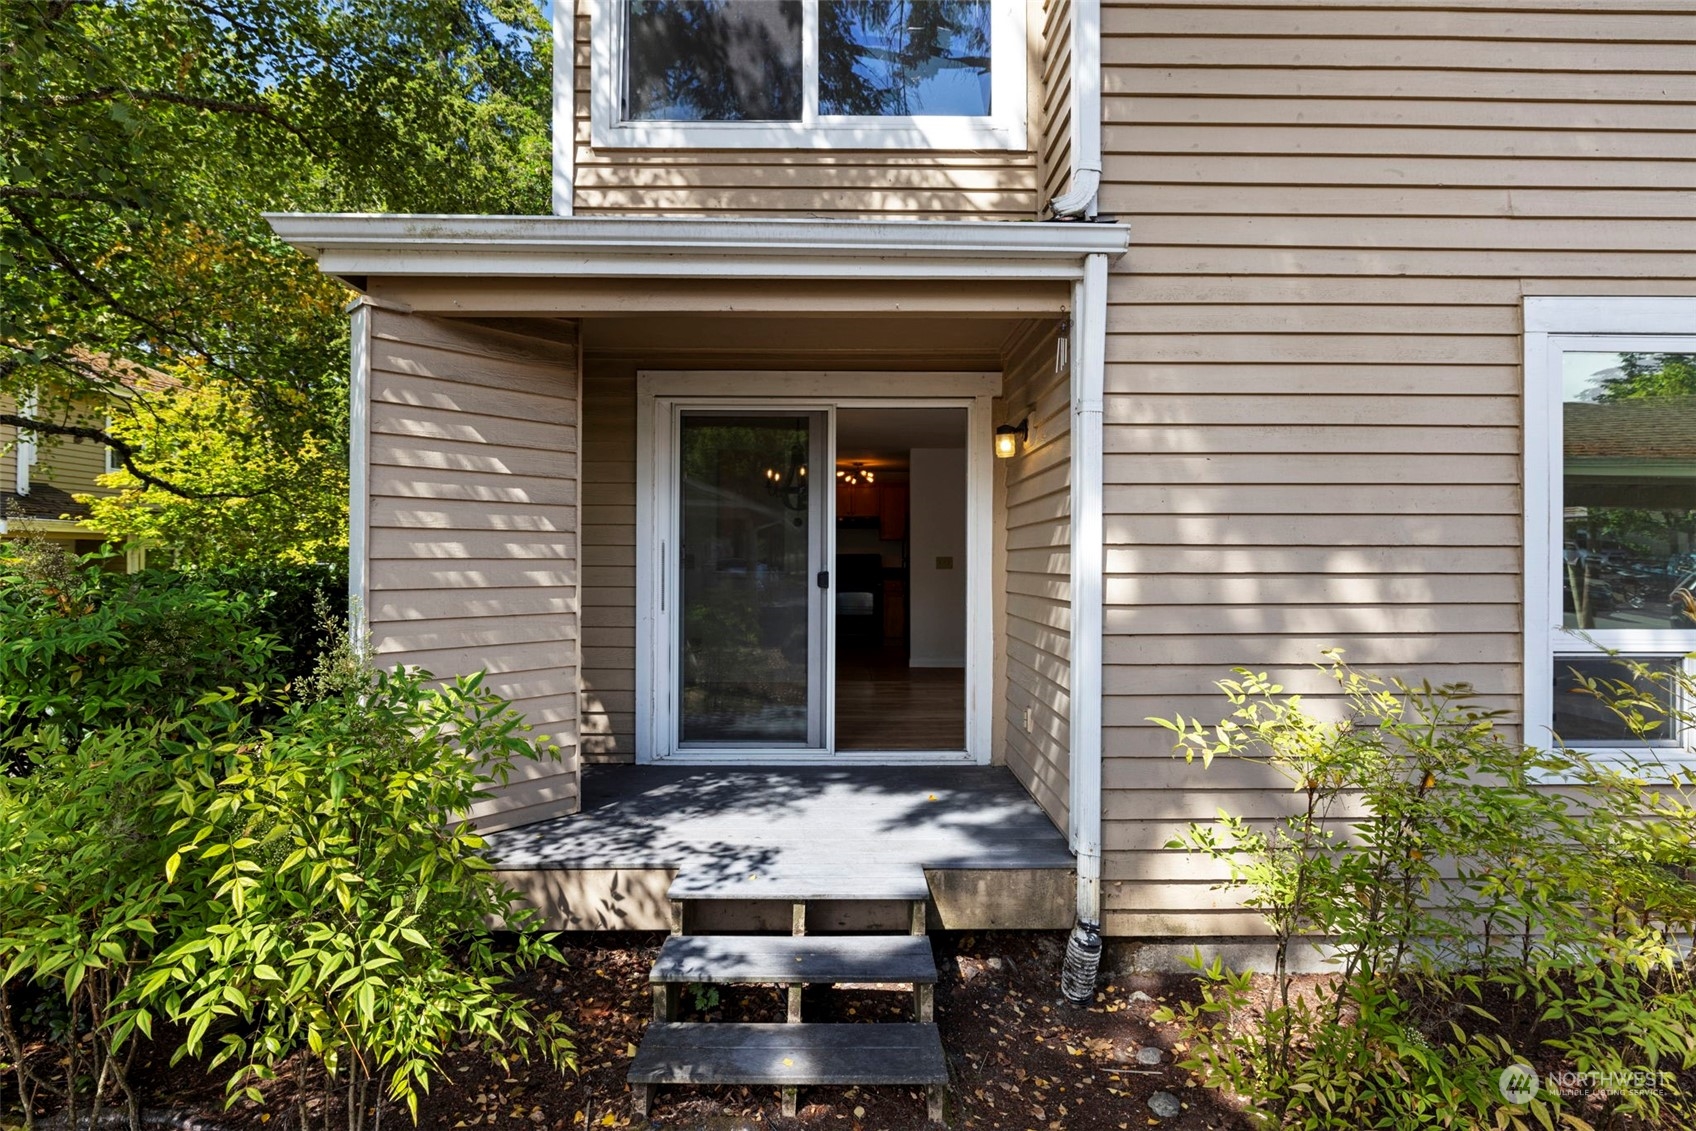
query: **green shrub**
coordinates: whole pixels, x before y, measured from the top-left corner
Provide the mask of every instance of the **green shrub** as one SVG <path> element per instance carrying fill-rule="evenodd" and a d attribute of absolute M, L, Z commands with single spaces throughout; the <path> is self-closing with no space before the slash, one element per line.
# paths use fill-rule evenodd
<path fill-rule="evenodd" d="M 1186 759 L 1225 757 L 1261 763 L 1289 781 L 1296 801 L 1289 816 L 1256 824 L 1222 813 L 1216 827 L 1196 826 L 1172 846 L 1226 863 L 1230 888 L 1266 919 L 1277 946 L 1274 999 L 1257 1024 L 1245 1024 L 1253 999 L 1249 978 L 1197 956 L 1204 1001 L 1165 1012 L 1185 1026 L 1193 1048 L 1186 1064 L 1212 1086 L 1232 1089 L 1271 1126 L 1313 1128 L 1523 1126 L 1586 1126 L 1567 1097 L 1546 1089 L 1521 1105 L 1507 1103 L 1497 1088 L 1500 1070 L 1530 1052 L 1582 1072 L 1616 1076 L 1696 1067 L 1696 1000 L 1684 951 L 1696 918 L 1689 780 L 1657 767 L 1612 768 L 1572 751 L 1539 752 L 1508 740 L 1466 687 L 1414 685 L 1355 672 L 1331 655 L 1344 717 L 1326 722 L 1263 675 L 1242 671 L 1220 684 L 1235 710 L 1215 727 L 1184 719 L 1154 720 L 1174 731 Z M 1696 1111 L 1668 1074 L 1657 1089 L 1621 1089 L 1601 1099 L 1604 1114 L 1689 1120 Z M 1320 945 L 1341 976 L 1298 993 L 1289 962 L 1294 947 Z"/>
<path fill-rule="evenodd" d="M 145 1025 L 156 1012 L 187 1028 L 180 1054 L 199 1054 L 219 1026 L 213 1063 L 234 1062 L 231 1093 L 260 1100 L 258 1082 L 273 1077 L 282 1060 L 305 1050 L 322 1065 L 325 1090 L 346 1089 L 349 1131 L 362 1127 L 371 1103 L 386 1094 L 412 1108 L 457 1040 L 474 1039 L 501 1064 L 538 1055 L 560 1067 L 572 1062 L 568 1031 L 557 1016 L 540 1016 L 506 984 L 516 971 L 560 954 L 481 856 L 482 841 L 463 819 L 492 779 L 504 781 L 516 759 L 537 755 L 518 716 L 474 675 L 438 689 L 421 673 L 376 673 L 344 649 L 327 656 L 317 677 L 274 724 L 245 740 L 203 745 L 178 761 L 161 803 L 176 816 L 166 873 L 190 914 L 132 989 L 133 1008 L 119 1023 Z M 485 926 L 493 920 L 513 932 L 511 949 L 499 948 Z M 239 712 L 243 699 L 228 691 L 207 706 Z"/>
<path fill-rule="evenodd" d="M 0 544 L 0 672 L 0 744 L 43 724 L 54 725 L 62 741 L 74 746 L 82 735 L 109 727 L 184 717 L 199 697 L 223 685 L 270 682 L 278 677 L 278 641 L 261 626 L 253 600 L 200 580 L 157 570 L 128 575 L 105 572 L 49 543 L 26 541 Z"/>
<path fill-rule="evenodd" d="M 322 655 L 333 649 L 337 641 L 335 631 L 336 618 L 345 616 L 348 598 L 348 574 L 345 562 L 298 565 L 276 562 L 258 562 L 214 568 L 197 568 L 186 571 L 185 575 L 212 588 L 244 596 L 251 604 L 253 626 L 276 639 L 282 651 L 278 661 L 281 679 L 291 680 L 311 675 Z"/>
<path fill-rule="evenodd" d="M 257 1085 L 297 1052 L 321 1065 L 322 1087 L 345 1097 L 349 1129 L 357 1131 L 380 1096 L 415 1101 L 455 1044 L 472 1038 L 499 1061 L 531 1056 L 567 1064 L 572 1050 L 558 1017 L 536 1015 L 505 983 L 516 972 L 556 952 L 483 859 L 465 815 L 520 757 L 541 756 L 516 714 L 473 677 L 439 689 L 422 673 L 377 674 L 338 629 L 312 673 L 281 686 L 275 638 L 260 628 L 255 599 L 200 577 L 100 574 L 51 551 L 0 549 L 0 727 L 0 749 L 15 769 L 0 779 L 0 1040 L 26 1127 L 42 1103 L 67 1106 L 73 1123 L 96 1124 L 102 1108 L 120 1101 L 140 1128 L 128 1066 L 161 1017 L 183 1026 L 178 1054 L 232 1064 L 231 1098 L 258 1097 Z M 50 1005 L 61 1039 L 51 1057 L 28 1059 L 20 1020 L 34 996 Z M 500 946 L 487 928 L 491 919 L 518 933 Z"/>

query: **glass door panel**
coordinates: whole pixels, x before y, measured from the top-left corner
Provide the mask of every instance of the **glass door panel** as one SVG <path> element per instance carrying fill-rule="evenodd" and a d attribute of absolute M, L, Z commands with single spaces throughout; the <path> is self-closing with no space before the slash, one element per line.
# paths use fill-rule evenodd
<path fill-rule="evenodd" d="M 677 560 L 680 614 L 677 640 L 678 746 L 821 748 L 822 628 L 823 591 L 818 583 L 823 566 L 824 490 L 817 484 L 825 431 L 823 413 L 684 412 L 679 416 L 678 483 L 680 505 Z"/>

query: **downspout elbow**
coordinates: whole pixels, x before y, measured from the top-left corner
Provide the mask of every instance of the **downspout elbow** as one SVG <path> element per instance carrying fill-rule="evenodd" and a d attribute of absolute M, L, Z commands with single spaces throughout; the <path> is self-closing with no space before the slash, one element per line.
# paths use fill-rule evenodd
<path fill-rule="evenodd" d="M 1093 219 L 1096 213 L 1096 202 L 1101 179 L 1101 169 L 1080 164 L 1073 172 L 1070 191 L 1051 200 L 1048 205 L 1049 210 L 1056 219 Z"/>

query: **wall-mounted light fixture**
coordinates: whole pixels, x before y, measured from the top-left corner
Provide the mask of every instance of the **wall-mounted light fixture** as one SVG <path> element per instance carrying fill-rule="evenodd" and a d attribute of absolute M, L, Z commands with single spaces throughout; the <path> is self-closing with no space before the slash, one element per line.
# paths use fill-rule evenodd
<path fill-rule="evenodd" d="M 995 432 L 995 456 L 1000 459 L 1012 458 L 1018 454 L 1019 446 L 1029 440 L 1028 417 L 1015 424 L 1005 424 L 998 427 Z"/>

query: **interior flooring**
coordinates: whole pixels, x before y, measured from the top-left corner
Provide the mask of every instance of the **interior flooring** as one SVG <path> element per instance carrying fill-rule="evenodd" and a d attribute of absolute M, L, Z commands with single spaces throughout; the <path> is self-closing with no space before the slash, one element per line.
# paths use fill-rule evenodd
<path fill-rule="evenodd" d="M 904 648 L 877 649 L 843 649 L 838 653 L 836 689 L 836 749 L 848 751 L 963 750 L 965 746 L 965 673 L 963 668 L 909 668 Z"/>

